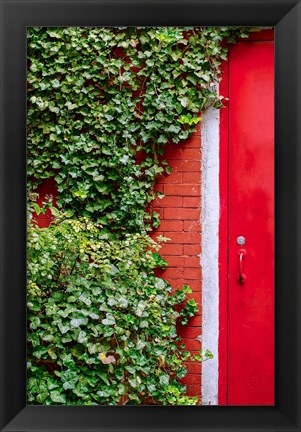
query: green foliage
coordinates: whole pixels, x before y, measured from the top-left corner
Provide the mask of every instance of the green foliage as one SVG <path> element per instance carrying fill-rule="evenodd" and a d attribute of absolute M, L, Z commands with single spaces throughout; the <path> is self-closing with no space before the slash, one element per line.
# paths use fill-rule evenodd
<path fill-rule="evenodd" d="M 58 185 L 59 195 L 58 205 L 66 209 L 70 208 L 79 215 L 92 218 L 110 229 L 130 232 L 144 232 L 159 224 L 158 218 L 153 217 L 146 209 L 156 195 L 154 186 L 156 179 L 168 169 L 161 157 L 166 143 L 186 140 L 201 120 L 200 113 L 206 105 L 222 106 L 222 97 L 218 95 L 215 84 L 220 80 L 220 61 L 226 58 L 227 49 L 220 44 L 225 37 L 232 41 L 238 36 L 245 37 L 249 32 L 244 28 L 235 27 L 109 28 L 86 28 L 82 27 L 50 28 L 33 27 L 28 29 L 28 181 L 31 191 L 44 179 L 54 176 Z M 136 153 L 142 150 L 144 155 L 140 163 L 136 163 Z"/>
<path fill-rule="evenodd" d="M 65 219 L 57 218 L 48 229 L 41 229 L 33 222 L 29 224 L 28 239 L 28 403 L 49 404 L 140 404 L 144 403 L 177 404 L 196 404 L 196 398 L 185 397 L 185 387 L 177 380 L 187 374 L 182 361 L 189 359 L 191 354 L 180 348 L 175 324 L 181 317 L 181 312 L 175 311 L 174 306 L 184 304 L 189 290 L 186 286 L 173 297 L 170 285 L 162 279 L 155 276 L 153 271 L 158 265 L 158 245 L 146 235 L 128 233 L 121 240 L 103 231 L 102 226 L 87 219 Z"/>
<path fill-rule="evenodd" d="M 213 354 L 207 349 L 205 350 L 200 350 L 200 354 L 198 355 L 193 356 L 194 360 L 202 362 L 209 360 L 213 358 Z"/>
<path fill-rule="evenodd" d="M 81 27 L 51 28 L 32 27 L 28 29 L 28 118 L 27 136 L 28 164 L 29 212 L 39 215 L 50 207 L 54 220 L 48 229 L 39 229 L 31 218 L 28 227 L 28 401 L 32 404 L 68 404 L 102 405 L 154 403 L 176 405 L 197 403 L 197 399 L 185 396 L 185 386 L 178 381 L 186 375 L 185 360 L 204 361 L 212 356 L 208 351 L 192 358 L 182 347 L 176 332 L 176 324 L 186 325 L 197 310 L 195 300 L 186 298 L 191 289 L 185 286 L 173 295 L 169 283 L 155 276 L 153 269 L 158 267 L 165 268 L 167 264 L 158 253 L 160 245 L 149 238 L 147 232 L 160 224 L 159 215 L 148 208 L 151 201 L 160 194 L 155 189 L 157 177 L 171 173 L 163 158 L 165 145 L 170 141 L 177 143 L 188 138 L 201 120 L 201 112 L 209 105 L 222 107 L 222 99 L 215 87 L 221 77 L 219 67 L 228 50 L 220 44 L 224 38 L 233 43 L 238 36 L 247 37 L 248 30 L 236 27 L 126 28 L 85 28 Z M 50 177 L 55 178 L 58 189 L 58 210 L 51 205 L 51 198 L 42 209 L 35 202 L 34 194 L 38 184 Z"/>

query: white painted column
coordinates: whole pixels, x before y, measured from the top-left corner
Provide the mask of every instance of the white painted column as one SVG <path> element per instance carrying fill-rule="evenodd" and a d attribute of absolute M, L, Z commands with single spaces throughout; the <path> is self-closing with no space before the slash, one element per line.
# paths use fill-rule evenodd
<path fill-rule="evenodd" d="M 203 328 L 202 335 L 202 345 L 203 349 L 209 349 L 213 354 L 213 359 L 202 363 L 202 400 L 204 405 L 218 405 L 218 348 L 219 326 L 219 267 L 218 263 L 219 243 L 219 158 L 219 110 L 210 107 L 203 116 L 201 133 L 202 137 L 202 207 L 201 215 L 202 237 L 202 251 L 201 256 L 202 278 L 202 307 L 203 315 L 202 324 Z"/>

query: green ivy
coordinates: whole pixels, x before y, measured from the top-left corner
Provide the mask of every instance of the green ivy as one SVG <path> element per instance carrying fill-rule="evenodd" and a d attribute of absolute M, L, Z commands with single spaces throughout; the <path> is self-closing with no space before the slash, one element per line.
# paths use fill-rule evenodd
<path fill-rule="evenodd" d="M 227 49 L 222 43 L 225 38 L 231 43 L 238 37 L 247 37 L 250 30 L 236 27 L 126 28 L 85 28 L 81 27 L 53 28 L 34 27 L 28 29 L 28 121 L 27 136 L 29 204 L 28 243 L 28 403 L 33 404 L 101 405 L 132 404 L 197 404 L 199 399 L 185 396 L 186 387 L 178 381 L 187 373 L 185 361 L 205 361 L 213 356 L 208 350 L 192 357 L 181 344 L 175 325 L 187 325 L 198 310 L 195 301 L 186 297 L 191 291 L 187 285 L 173 294 L 170 285 L 164 280 L 155 276 L 154 269 L 168 264 L 158 254 L 162 238 L 155 242 L 146 234 L 160 223 L 158 215 L 148 206 L 159 193 L 155 189 L 157 178 L 171 172 L 164 158 L 164 149 L 167 143 L 184 141 L 194 132 L 201 119 L 201 112 L 208 106 L 222 107 L 222 98 L 215 88 L 221 77 L 220 62 L 226 59 Z M 50 202 L 41 208 L 35 201 L 36 187 L 46 179 L 54 177 L 58 188 L 57 209 Z M 45 212 L 47 206 L 51 208 L 53 219 L 49 229 L 39 229 L 32 216 Z"/>
<path fill-rule="evenodd" d="M 213 27 L 131 28 L 86 28 L 82 27 L 50 28 L 28 28 L 28 181 L 30 190 L 34 190 L 40 182 L 49 177 L 55 177 L 59 193 L 58 206 L 71 209 L 79 215 L 92 218 L 112 230 L 140 232 L 151 229 L 151 223 L 157 227 L 159 221 L 146 210 L 149 204 L 156 196 L 154 185 L 157 178 L 170 170 L 162 157 L 165 145 L 169 142 L 177 143 L 188 138 L 201 120 L 200 113 L 206 104 L 222 107 L 222 97 L 217 92 L 215 84 L 219 81 L 221 60 L 226 59 L 227 48 L 220 43 L 226 38 L 231 42 L 236 36 L 247 37 L 249 32 L 244 28 Z M 142 162 L 137 163 L 136 155 L 143 150 Z"/>
<path fill-rule="evenodd" d="M 177 380 L 184 377 L 187 371 L 183 364 L 186 359 L 194 360 L 181 344 L 176 331 L 176 323 L 192 313 L 190 309 L 196 303 L 190 299 L 188 310 L 185 302 L 191 290 L 186 286 L 172 295 L 170 285 L 162 279 L 155 276 L 153 270 L 158 267 L 157 251 L 159 246 L 149 236 L 129 233 L 121 240 L 103 231 L 102 226 L 87 219 L 67 219 L 57 218 L 48 229 L 41 229 L 34 222 L 29 225 L 28 240 L 28 403 L 51 404 L 138 404 L 149 403 L 172 404 L 195 404 L 197 399 L 185 396 L 185 387 Z"/>

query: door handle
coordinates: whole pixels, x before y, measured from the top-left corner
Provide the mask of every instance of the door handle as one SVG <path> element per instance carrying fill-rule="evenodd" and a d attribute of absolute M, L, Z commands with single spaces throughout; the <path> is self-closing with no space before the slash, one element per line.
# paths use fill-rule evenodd
<path fill-rule="evenodd" d="M 246 276 L 243 272 L 243 260 L 245 257 L 247 253 L 245 249 L 239 249 L 238 252 L 238 281 L 240 284 L 244 284 L 246 280 L 247 277 Z"/>

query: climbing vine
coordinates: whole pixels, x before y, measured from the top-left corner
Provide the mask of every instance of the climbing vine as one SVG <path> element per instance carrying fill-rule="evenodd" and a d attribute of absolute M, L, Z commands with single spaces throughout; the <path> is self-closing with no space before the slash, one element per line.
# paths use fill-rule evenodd
<path fill-rule="evenodd" d="M 154 270 L 167 264 L 159 255 L 160 243 L 166 239 L 151 240 L 147 233 L 160 223 L 158 216 L 150 207 L 151 200 L 160 195 L 155 188 L 158 177 L 170 174 L 170 169 L 164 158 L 164 149 L 167 143 L 185 141 L 195 129 L 206 106 L 222 107 L 222 97 L 218 94 L 216 85 L 221 78 L 220 63 L 226 58 L 227 50 L 222 41 L 234 42 L 237 37 L 247 37 L 250 30 L 243 28 L 214 27 L 150 28 L 86 28 L 82 27 L 52 28 L 33 27 L 28 29 L 28 122 L 27 131 L 29 212 L 28 235 L 28 402 L 34 404 L 141 404 L 146 403 L 169 404 L 196 404 L 199 400 L 185 396 L 185 386 L 178 381 L 187 373 L 185 361 L 202 361 L 212 358 L 208 350 L 192 357 L 182 345 L 176 331 L 176 325 L 186 325 L 197 310 L 195 301 L 186 297 L 192 291 L 186 286 L 174 292 L 166 281 L 155 276 Z M 51 199 L 42 207 L 36 203 L 36 187 L 47 178 L 54 178 L 58 189 L 56 208 Z M 48 229 L 40 229 L 35 222 L 36 215 L 45 211 L 47 206 L 52 210 L 52 223 Z"/>
<path fill-rule="evenodd" d="M 78 27 L 58 28 L 34 28 L 28 30 L 28 180 L 30 189 L 35 188 L 44 178 L 55 177 L 59 193 L 58 205 L 79 215 L 90 217 L 110 229 L 137 232 L 144 232 L 159 224 L 157 214 L 151 215 L 147 210 L 148 205 L 156 196 L 154 185 L 158 176 L 168 173 L 169 168 L 162 158 L 165 145 L 170 141 L 177 143 L 187 139 L 201 120 L 200 114 L 205 105 L 222 106 L 222 97 L 218 93 L 215 85 L 220 77 L 220 63 L 226 56 L 227 49 L 220 44 L 225 37 L 232 42 L 236 36 L 247 37 L 248 31 L 243 28 L 212 27 L 196 28 L 89 28 Z M 137 164 L 137 152 L 143 152 L 142 160 Z"/>
<path fill-rule="evenodd" d="M 100 405 L 157 403 L 166 404 L 195 404 L 198 399 L 185 396 L 185 386 L 178 381 L 186 375 L 185 360 L 198 361 L 211 357 L 208 351 L 194 357 L 181 346 L 176 330 L 176 322 L 187 323 L 187 317 L 195 315 L 195 304 L 191 299 L 183 305 L 191 291 L 187 285 L 172 295 L 169 283 L 154 275 L 153 269 L 166 264 L 157 254 L 158 244 L 145 235 L 127 233 L 122 241 L 104 232 L 101 226 L 85 218 L 73 219 L 58 218 L 48 229 L 40 229 L 31 223 L 28 233 L 28 395 L 29 403 L 50 404 L 71 404 Z"/>

